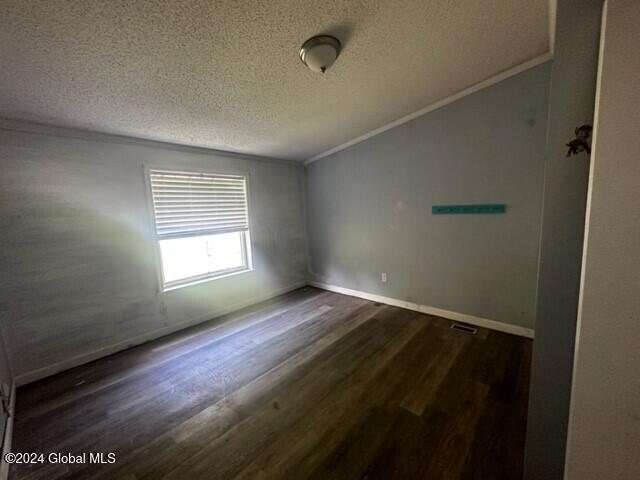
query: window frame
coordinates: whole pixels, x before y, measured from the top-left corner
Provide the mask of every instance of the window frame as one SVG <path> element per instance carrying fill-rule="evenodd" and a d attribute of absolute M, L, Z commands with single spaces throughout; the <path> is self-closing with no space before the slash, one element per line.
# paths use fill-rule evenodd
<path fill-rule="evenodd" d="M 254 271 L 253 260 L 253 243 L 251 239 L 252 226 L 250 176 L 249 172 L 235 169 L 211 169 L 192 167 L 185 168 L 172 166 L 162 163 L 151 163 L 143 162 L 143 172 L 146 189 L 147 210 L 149 221 L 149 229 L 153 242 L 158 284 L 158 292 L 162 293 L 238 275 Z M 172 171 L 179 173 L 200 173 L 212 175 L 231 175 L 244 177 L 247 208 L 248 229 L 240 231 L 243 244 L 242 252 L 244 265 L 240 267 L 195 276 L 166 283 L 164 276 L 164 269 L 159 239 L 157 232 L 150 173 L 154 170 Z M 202 235 L 187 235 L 184 237 L 196 237 Z M 204 233 L 203 235 L 213 235 L 210 233 Z"/>

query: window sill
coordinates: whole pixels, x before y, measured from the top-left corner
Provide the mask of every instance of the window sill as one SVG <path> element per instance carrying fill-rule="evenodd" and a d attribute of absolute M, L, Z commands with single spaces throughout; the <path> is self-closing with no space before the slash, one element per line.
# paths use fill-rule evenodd
<path fill-rule="evenodd" d="M 234 276 L 252 272 L 254 268 L 243 268 L 241 269 L 215 275 L 209 276 L 199 279 L 190 281 L 186 278 L 184 283 L 177 284 L 165 287 L 161 290 L 161 293 L 164 293 L 200 284 Z"/>

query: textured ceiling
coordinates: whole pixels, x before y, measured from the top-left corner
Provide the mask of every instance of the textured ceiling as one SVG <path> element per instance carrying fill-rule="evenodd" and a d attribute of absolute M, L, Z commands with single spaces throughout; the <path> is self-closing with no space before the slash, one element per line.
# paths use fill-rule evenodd
<path fill-rule="evenodd" d="M 435 102 L 513 66 L 548 52 L 548 0 L 264 0 L 260 1 L 170 0 L 0 0 L 0 116 L 4 117 L 288 159 L 304 160 Z M 307 70 L 297 56 L 302 41 L 318 33 L 332 33 L 343 41 L 344 51 L 325 77 Z"/>

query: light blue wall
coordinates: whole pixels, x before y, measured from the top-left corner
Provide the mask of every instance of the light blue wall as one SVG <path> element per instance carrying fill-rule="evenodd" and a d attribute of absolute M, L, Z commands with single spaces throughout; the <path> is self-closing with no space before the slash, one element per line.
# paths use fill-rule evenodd
<path fill-rule="evenodd" d="M 313 280 L 530 328 L 534 327 L 550 64 L 544 64 L 308 165 L 306 170 L 307 216 L 311 276 Z M 495 215 L 431 215 L 431 206 L 435 204 L 467 204 L 471 203 L 506 203 L 507 213 Z M 388 283 L 381 283 L 380 272 L 388 272 Z"/>

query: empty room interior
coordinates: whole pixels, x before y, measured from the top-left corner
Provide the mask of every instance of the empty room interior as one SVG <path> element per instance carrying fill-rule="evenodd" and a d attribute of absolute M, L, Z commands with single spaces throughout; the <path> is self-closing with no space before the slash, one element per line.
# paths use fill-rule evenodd
<path fill-rule="evenodd" d="M 0 0 L 0 422 L 2 445 L 0 480 L 114 479 L 559 480 L 636 480 L 640 478 L 640 4 L 638 0 L 237 0 Z"/>

